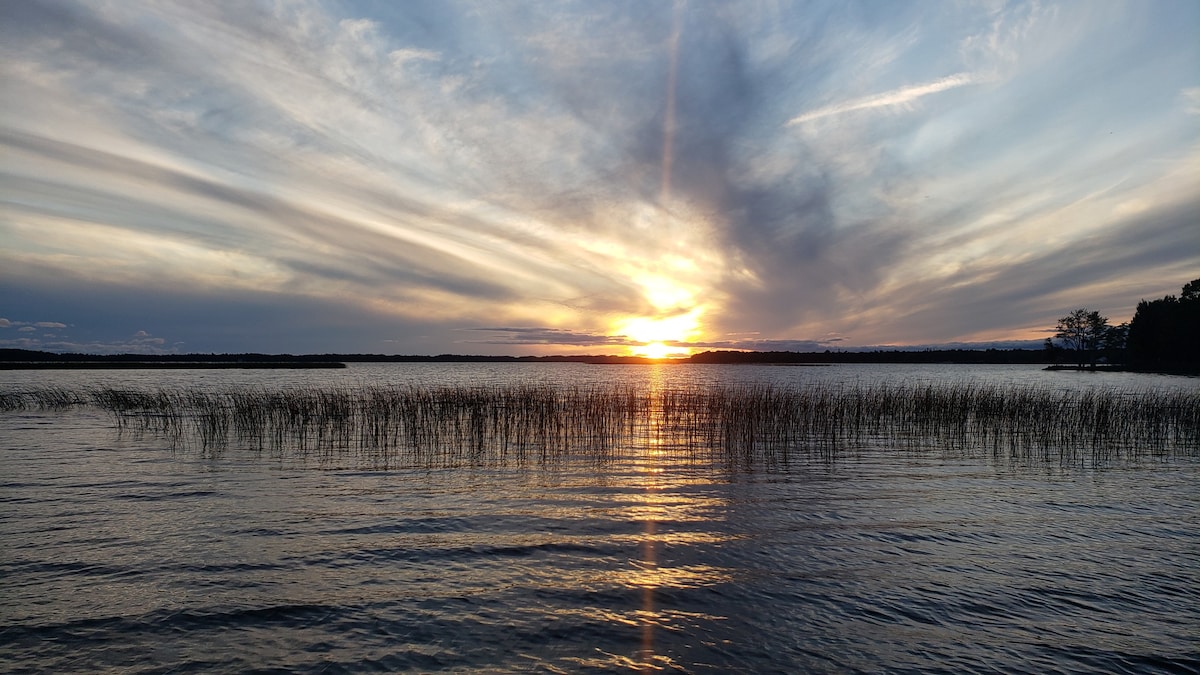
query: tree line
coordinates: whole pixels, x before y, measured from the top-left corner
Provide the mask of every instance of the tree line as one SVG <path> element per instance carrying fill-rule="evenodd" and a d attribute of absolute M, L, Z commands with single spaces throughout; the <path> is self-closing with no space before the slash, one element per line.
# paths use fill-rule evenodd
<path fill-rule="evenodd" d="M 1200 278 L 1184 285 L 1179 296 L 1169 295 L 1157 300 L 1140 300 L 1132 320 L 1112 327 L 1100 312 L 1083 308 L 1075 310 L 1058 321 L 1053 338 L 1046 338 L 1045 349 L 1056 357 L 1067 352 L 1080 367 L 1097 363 L 1124 364 L 1136 369 L 1179 372 L 1200 372 Z"/>

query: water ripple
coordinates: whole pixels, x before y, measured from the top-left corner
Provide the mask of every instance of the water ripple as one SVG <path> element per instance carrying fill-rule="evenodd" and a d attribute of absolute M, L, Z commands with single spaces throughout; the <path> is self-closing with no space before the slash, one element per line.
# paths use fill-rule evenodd
<path fill-rule="evenodd" d="M 16 672 L 319 672 L 410 671 L 499 672 L 657 671 L 708 672 L 1195 672 L 1200 666 L 1195 629 L 1200 623 L 1199 461 L 1185 460 L 1108 471 L 1090 467 L 1027 470 L 969 458 L 865 448 L 836 462 L 793 463 L 788 469 L 742 473 L 642 457 L 606 464 L 563 462 L 551 468 L 488 467 L 380 472 L 328 471 L 233 453 L 221 459 L 180 454 L 142 440 L 95 454 L 75 446 L 34 443 L 3 456 L 0 574 L 0 660 Z"/>

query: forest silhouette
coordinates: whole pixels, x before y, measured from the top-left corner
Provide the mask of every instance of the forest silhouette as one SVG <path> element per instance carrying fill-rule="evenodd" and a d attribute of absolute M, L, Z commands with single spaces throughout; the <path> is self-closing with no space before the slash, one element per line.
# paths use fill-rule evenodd
<path fill-rule="evenodd" d="M 1080 308 L 1059 319 L 1053 339 L 1047 338 L 1044 348 L 1057 364 L 1064 353 L 1072 356 L 1078 368 L 1095 367 L 1097 363 L 1120 365 L 1132 370 L 1191 373 L 1200 372 L 1200 278 L 1184 285 L 1180 296 L 1169 295 L 1157 300 L 1141 300 L 1131 321 L 1115 326 L 1108 325 L 1108 319 L 1097 311 Z"/>

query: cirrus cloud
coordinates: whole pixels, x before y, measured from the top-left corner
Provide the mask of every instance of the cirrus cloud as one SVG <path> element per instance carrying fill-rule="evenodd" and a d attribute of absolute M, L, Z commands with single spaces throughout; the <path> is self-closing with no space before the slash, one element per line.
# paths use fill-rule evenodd
<path fill-rule="evenodd" d="M 696 317 L 692 348 L 835 344 L 812 336 L 838 335 L 843 346 L 1030 340 L 1065 308 L 1089 306 L 1126 319 L 1139 299 L 1175 291 L 1200 268 L 1194 231 L 1200 159 L 1195 127 L 1199 7 L 1185 3 L 886 4 L 865 13 L 843 3 L 469 3 L 290 2 L 273 4 L 128 2 L 101 4 L 47 0 L 0 4 L 0 72 L 7 96 L 0 117 L 4 180 L 0 182 L 0 287 L 9 328 L 50 328 L 62 345 L 125 345 L 205 351 L 393 351 L 436 354 L 461 341 L 488 351 L 552 352 L 626 348 L 629 321 Z"/>

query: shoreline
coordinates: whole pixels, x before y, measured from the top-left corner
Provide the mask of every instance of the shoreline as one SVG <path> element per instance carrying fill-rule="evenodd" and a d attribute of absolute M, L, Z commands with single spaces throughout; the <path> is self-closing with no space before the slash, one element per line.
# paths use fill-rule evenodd
<path fill-rule="evenodd" d="M 284 361 L 261 362 L 257 361 L 233 362 L 199 361 L 195 362 L 160 361 L 37 361 L 35 362 L 0 362 L 0 370 L 115 370 L 144 369 L 151 370 L 174 369 L 335 369 L 347 367 L 343 362 L 318 362 Z"/>
<path fill-rule="evenodd" d="M 1194 376 L 1200 375 L 1200 370 L 1183 368 L 1141 368 L 1124 365 L 1097 364 L 1093 365 L 1075 365 L 1055 364 L 1047 366 L 1044 370 L 1049 371 L 1107 372 L 1125 372 L 1147 374 Z"/>

